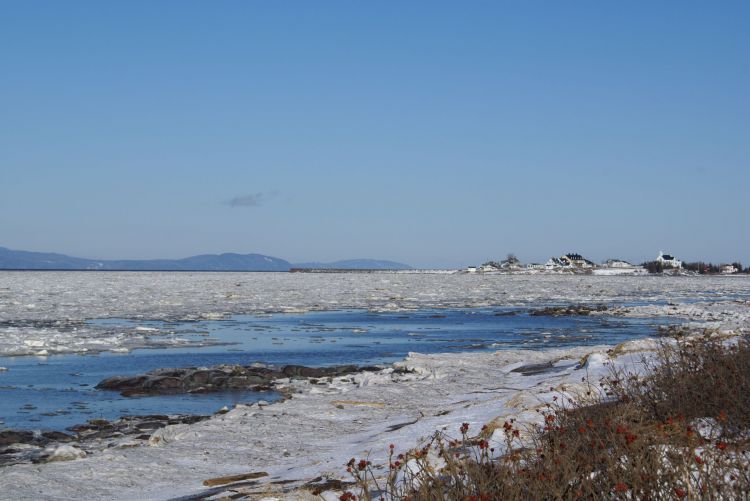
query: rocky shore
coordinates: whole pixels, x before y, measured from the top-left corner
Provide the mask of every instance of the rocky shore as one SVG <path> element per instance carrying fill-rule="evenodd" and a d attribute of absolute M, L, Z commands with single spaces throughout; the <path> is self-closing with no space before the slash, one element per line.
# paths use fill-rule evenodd
<path fill-rule="evenodd" d="M 359 367 L 355 365 L 346 365 L 326 367 L 309 367 L 298 365 L 288 365 L 278 368 L 261 365 L 244 366 L 238 365 L 221 365 L 214 367 L 159 369 L 135 376 L 118 376 L 105 379 L 96 386 L 97 389 L 117 391 L 126 396 L 154 395 L 184 393 L 202 393 L 226 391 L 273 391 L 273 382 L 283 379 L 308 378 L 314 384 L 321 378 L 331 378 L 362 371 L 371 372 L 382 370 L 384 367 Z"/>
<path fill-rule="evenodd" d="M 160 369 L 136 376 L 119 376 L 106 379 L 97 385 L 97 389 L 117 391 L 126 396 L 145 396 L 180 393 L 197 393 L 231 391 L 270 391 L 279 390 L 283 398 L 288 398 L 292 392 L 288 385 L 295 380 L 313 385 L 326 385 L 336 378 L 349 374 L 382 371 L 384 367 L 347 365 L 327 367 L 309 367 L 298 365 L 288 365 L 280 367 L 260 366 L 221 365 L 214 367 Z M 107 448 L 130 448 L 164 440 L 164 436 L 155 432 L 168 426 L 193 424 L 210 418 L 203 415 L 143 415 L 139 416 L 124 416 L 116 420 L 96 419 L 68 428 L 68 433 L 57 431 L 36 431 L 7 429 L 0 431 L 0 467 L 23 463 L 42 463 L 78 459 Z M 261 400 L 257 405 L 261 407 L 269 404 Z M 226 408 L 216 412 L 220 414 L 228 412 Z"/>
<path fill-rule="evenodd" d="M 25 463 L 45 463 L 83 458 L 92 453 L 107 448 L 136 447 L 148 442 L 155 431 L 170 425 L 191 424 L 207 419 L 211 416 L 183 415 L 148 415 L 144 416 L 125 416 L 113 421 L 95 419 L 68 429 L 69 433 L 54 431 L 0 430 L 0 467 Z"/>

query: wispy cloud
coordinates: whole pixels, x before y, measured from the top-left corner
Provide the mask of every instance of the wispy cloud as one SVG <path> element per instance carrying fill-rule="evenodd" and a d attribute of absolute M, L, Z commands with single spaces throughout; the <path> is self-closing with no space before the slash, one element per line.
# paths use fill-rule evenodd
<path fill-rule="evenodd" d="M 232 208 L 247 207 L 256 207 L 262 205 L 275 196 L 276 192 L 259 192 L 252 194 L 240 195 L 232 198 L 226 201 L 225 204 Z"/>

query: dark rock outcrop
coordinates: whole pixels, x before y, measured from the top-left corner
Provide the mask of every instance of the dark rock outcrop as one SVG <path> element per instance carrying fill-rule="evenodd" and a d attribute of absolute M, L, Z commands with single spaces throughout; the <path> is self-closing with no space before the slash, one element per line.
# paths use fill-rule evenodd
<path fill-rule="evenodd" d="M 531 310 L 529 313 L 530 316 L 559 316 L 588 315 L 594 312 L 602 312 L 608 309 L 606 305 L 597 305 L 593 306 L 581 305 L 557 306 L 548 307 L 536 310 Z"/>
<path fill-rule="evenodd" d="M 5 430 L 0 432 L 0 447 L 5 447 L 14 444 L 32 444 L 35 440 L 35 436 L 33 432 L 29 431 Z"/>
<path fill-rule="evenodd" d="M 210 416 L 194 415 L 143 415 L 139 416 L 124 416 L 112 421 L 101 419 L 96 419 L 68 428 L 71 431 L 76 433 L 76 441 L 84 442 L 96 439 L 103 440 L 121 437 L 130 436 L 147 440 L 154 431 L 169 425 L 184 424 L 192 424 L 206 419 Z"/>
<path fill-rule="evenodd" d="M 96 387 L 97 389 L 117 391 L 126 396 L 189 393 L 201 393 L 225 391 L 271 391 L 274 380 L 282 378 L 322 378 L 339 376 L 363 370 L 378 371 L 380 367 L 358 367 L 354 365 L 347 365 L 317 368 L 297 365 L 289 365 L 278 368 L 232 365 L 222 365 L 209 368 L 192 368 L 160 369 L 136 376 L 116 376 L 101 381 Z"/>
<path fill-rule="evenodd" d="M 34 432 L 25 430 L 0 430 L 0 467 L 16 464 L 45 462 L 49 460 L 50 451 L 62 444 L 70 444 L 88 453 L 99 450 L 103 447 L 113 447 L 118 445 L 118 441 L 127 439 L 141 443 L 148 440 L 154 431 L 169 425 L 190 424 L 206 419 L 210 416 L 192 415 L 146 415 L 142 416 L 124 416 L 116 420 L 94 419 L 67 429 L 75 434 L 69 434 L 57 431 Z"/>

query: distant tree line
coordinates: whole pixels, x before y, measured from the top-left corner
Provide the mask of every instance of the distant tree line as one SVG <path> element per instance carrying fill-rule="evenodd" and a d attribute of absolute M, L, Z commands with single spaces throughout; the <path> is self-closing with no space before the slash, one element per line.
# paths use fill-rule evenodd
<path fill-rule="evenodd" d="M 712 274 L 721 273 L 724 265 L 716 265 L 710 262 L 697 261 L 697 262 L 684 263 L 683 266 L 686 270 L 693 271 L 703 274 Z M 740 273 L 750 273 L 750 268 L 743 268 L 741 262 L 734 262 L 730 264 Z"/>
<path fill-rule="evenodd" d="M 486 267 L 488 266 L 493 267 L 498 269 L 505 268 L 512 265 L 520 265 L 521 263 L 519 259 L 512 253 L 508 253 L 504 261 L 499 262 L 492 260 L 488 261 L 481 266 Z"/>
<path fill-rule="evenodd" d="M 662 273 L 665 268 L 662 262 L 657 261 L 653 260 L 655 261 L 650 261 L 642 263 L 641 266 L 647 269 L 649 273 Z M 672 269 L 671 265 L 666 267 L 667 268 Z"/>
<path fill-rule="evenodd" d="M 716 265 L 710 262 L 697 261 L 695 262 L 683 263 L 682 268 L 686 270 L 696 272 L 700 274 L 718 274 L 722 273 L 722 268 L 726 265 Z M 665 270 L 674 268 L 670 265 L 664 265 L 664 263 L 657 261 L 642 262 L 642 266 L 647 269 L 651 273 L 661 273 Z M 740 262 L 734 262 L 730 264 L 740 273 L 750 274 L 750 267 L 744 268 Z"/>

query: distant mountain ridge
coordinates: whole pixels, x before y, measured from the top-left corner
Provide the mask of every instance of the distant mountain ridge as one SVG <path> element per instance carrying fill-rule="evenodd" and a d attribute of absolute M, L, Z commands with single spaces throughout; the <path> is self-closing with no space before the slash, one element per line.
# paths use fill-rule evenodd
<path fill-rule="evenodd" d="M 246 254 L 226 253 L 218 255 L 211 254 L 194 256 L 181 259 L 129 260 L 99 260 L 73 257 L 61 254 L 11 250 L 0 246 L 0 269 L 45 270 L 105 270 L 138 271 L 288 271 L 291 267 L 289 262 L 279 258 L 257 254 Z"/>
<path fill-rule="evenodd" d="M 386 260 L 364 259 L 353 259 L 351 260 L 344 260 L 327 263 L 316 262 L 296 263 L 292 264 L 294 268 L 318 269 L 332 269 L 353 270 L 357 269 L 378 270 L 408 270 L 413 268 L 407 264 Z"/>
<path fill-rule="evenodd" d="M 288 271 L 293 267 L 307 267 L 293 264 L 283 259 L 259 254 L 245 254 L 231 253 L 198 255 L 180 259 L 128 260 L 101 260 L 72 257 L 63 254 L 12 250 L 0 246 L 0 270 L 98 270 L 121 271 L 276 271 L 281 272 Z M 326 269 L 411 269 L 408 265 L 387 261 L 360 259 L 327 263 L 310 263 Z"/>

